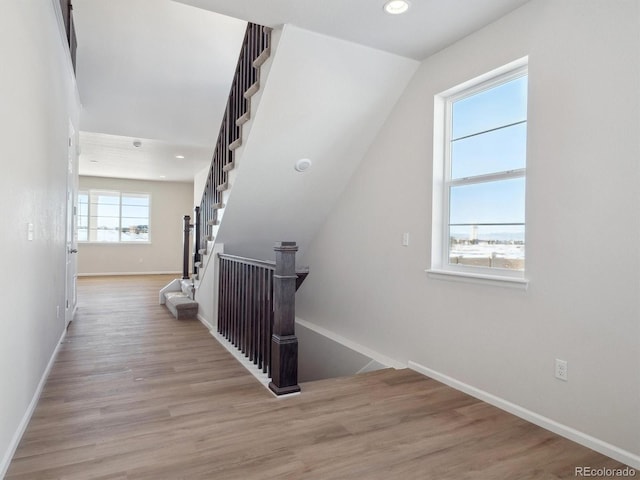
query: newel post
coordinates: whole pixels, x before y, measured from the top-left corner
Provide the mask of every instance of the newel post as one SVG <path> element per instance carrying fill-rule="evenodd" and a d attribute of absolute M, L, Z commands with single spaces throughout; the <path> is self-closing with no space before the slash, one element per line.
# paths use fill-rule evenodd
<path fill-rule="evenodd" d="M 298 248 L 295 242 L 279 242 L 274 246 L 276 260 L 276 264 L 273 281 L 274 322 L 273 327 L 271 355 L 271 376 L 272 380 L 268 387 L 276 394 L 281 395 L 300 391 L 297 378 L 298 362 L 298 341 L 295 335 L 295 302 L 296 280 L 295 256 Z"/>
<path fill-rule="evenodd" d="M 193 273 L 196 274 L 198 273 L 198 268 L 196 264 L 201 260 L 200 249 L 201 222 L 200 207 L 196 205 L 194 215 L 194 242 L 193 265 Z"/>
<path fill-rule="evenodd" d="M 184 233 L 183 242 L 183 267 L 182 278 L 185 279 L 191 278 L 189 276 L 189 237 L 191 226 L 190 221 L 191 219 L 189 215 L 185 215 L 183 218 Z"/>

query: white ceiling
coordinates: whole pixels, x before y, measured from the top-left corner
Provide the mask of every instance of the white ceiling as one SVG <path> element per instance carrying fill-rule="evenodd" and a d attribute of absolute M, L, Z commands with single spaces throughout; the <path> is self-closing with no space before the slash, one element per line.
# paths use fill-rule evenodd
<path fill-rule="evenodd" d="M 250 21 L 274 27 L 287 24 L 415 59 L 422 59 L 491 22 L 529 0 L 412 0 L 409 12 L 400 16 L 391 16 L 382 12 L 383 0 L 74 0 L 74 17 L 78 39 L 77 68 L 78 85 L 83 106 L 80 129 L 84 133 L 81 139 L 80 174 L 131 178 L 134 173 L 140 178 L 159 180 L 162 174 L 169 180 L 182 180 L 185 174 L 175 156 L 177 150 L 193 149 L 190 168 L 203 169 L 208 164 L 226 102 L 246 23 Z M 143 147 L 154 144 L 154 151 L 147 151 L 144 162 L 140 161 L 141 149 L 131 152 L 129 146 L 134 138 L 144 139 Z"/>
<path fill-rule="evenodd" d="M 209 164 L 222 117 L 247 22 L 167 0 L 74 0 L 74 20 L 78 36 L 77 77 L 82 107 L 80 126 L 80 174 L 161 180 L 160 175 L 175 181 L 193 180 L 193 169 L 201 170 Z M 143 147 L 133 150 L 132 142 L 134 138 L 143 139 Z M 182 152 L 186 159 L 175 159 L 176 152 Z"/>
<path fill-rule="evenodd" d="M 503 16 L 527 2 L 529 0 L 410 0 L 409 11 L 402 15 L 389 15 L 382 9 L 387 0 L 174 0 L 263 25 L 275 27 L 285 24 L 292 24 L 304 29 L 368 46 L 417 60 L 421 60 Z"/>
<path fill-rule="evenodd" d="M 179 145 L 158 140 L 120 136 L 80 131 L 80 139 L 82 164 L 82 175 L 147 180 L 192 182 L 195 175 L 211 162 L 211 148 L 188 145 Z M 134 146 L 133 141 L 140 141 L 141 147 Z M 181 155 L 185 158 L 176 158 Z"/>

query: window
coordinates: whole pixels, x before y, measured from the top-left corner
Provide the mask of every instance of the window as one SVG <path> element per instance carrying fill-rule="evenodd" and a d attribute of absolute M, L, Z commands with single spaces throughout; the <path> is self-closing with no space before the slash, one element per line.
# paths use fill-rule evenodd
<path fill-rule="evenodd" d="M 525 195 L 527 116 L 527 85 L 528 81 L 526 65 L 520 66 L 450 91 L 436 98 L 436 114 L 444 119 L 441 138 L 442 144 L 436 149 L 434 185 L 434 235 L 441 235 L 434 243 L 433 263 L 435 269 L 454 272 L 495 276 L 522 277 L 525 264 Z"/>
<path fill-rule="evenodd" d="M 85 242 L 150 242 L 149 222 L 150 202 L 150 195 L 145 193 L 127 193 L 115 191 L 99 190 L 91 190 L 87 191 L 80 191 L 78 195 L 78 220 L 77 229 L 78 241 Z"/>

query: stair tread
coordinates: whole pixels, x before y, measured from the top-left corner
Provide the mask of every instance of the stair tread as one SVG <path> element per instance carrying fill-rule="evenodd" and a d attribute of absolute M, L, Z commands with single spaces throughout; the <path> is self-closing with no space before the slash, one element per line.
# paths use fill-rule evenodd
<path fill-rule="evenodd" d="M 254 68 L 258 68 L 259 67 L 266 62 L 266 61 L 270 56 L 270 47 L 267 47 L 253 62 L 252 64 Z"/>
<path fill-rule="evenodd" d="M 240 147 L 242 144 L 242 137 L 239 137 L 239 138 L 233 141 L 229 146 L 229 150 L 233 151 Z"/>
<path fill-rule="evenodd" d="M 196 318 L 198 311 L 198 303 L 183 292 L 168 292 L 165 294 L 166 306 L 176 319 Z"/>
<path fill-rule="evenodd" d="M 243 95 L 245 99 L 247 99 L 251 97 L 256 94 L 258 90 L 259 92 L 260 84 L 259 80 L 256 80 L 245 92 Z"/>
<path fill-rule="evenodd" d="M 250 113 L 251 112 L 247 111 L 236 120 L 236 124 L 237 126 L 241 126 L 248 122 L 250 119 Z"/>

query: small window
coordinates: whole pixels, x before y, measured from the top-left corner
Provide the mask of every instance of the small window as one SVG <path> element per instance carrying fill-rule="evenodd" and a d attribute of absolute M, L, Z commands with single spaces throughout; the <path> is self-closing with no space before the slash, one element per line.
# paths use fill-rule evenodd
<path fill-rule="evenodd" d="M 149 220 L 150 204 L 150 195 L 145 193 L 126 193 L 117 191 L 95 190 L 79 191 L 78 198 L 77 235 L 80 242 L 118 243 L 123 242 L 150 242 Z"/>
<path fill-rule="evenodd" d="M 439 164 L 433 171 L 441 173 L 439 178 L 434 177 L 434 192 L 438 191 L 442 198 L 434 198 L 434 230 L 442 237 L 433 244 L 437 249 L 432 256 L 434 266 L 441 270 L 502 276 L 523 276 L 525 265 L 525 197 L 527 118 L 527 72 L 526 65 L 445 93 L 439 97 L 441 113 L 444 117 L 440 153 L 434 160 Z"/>

